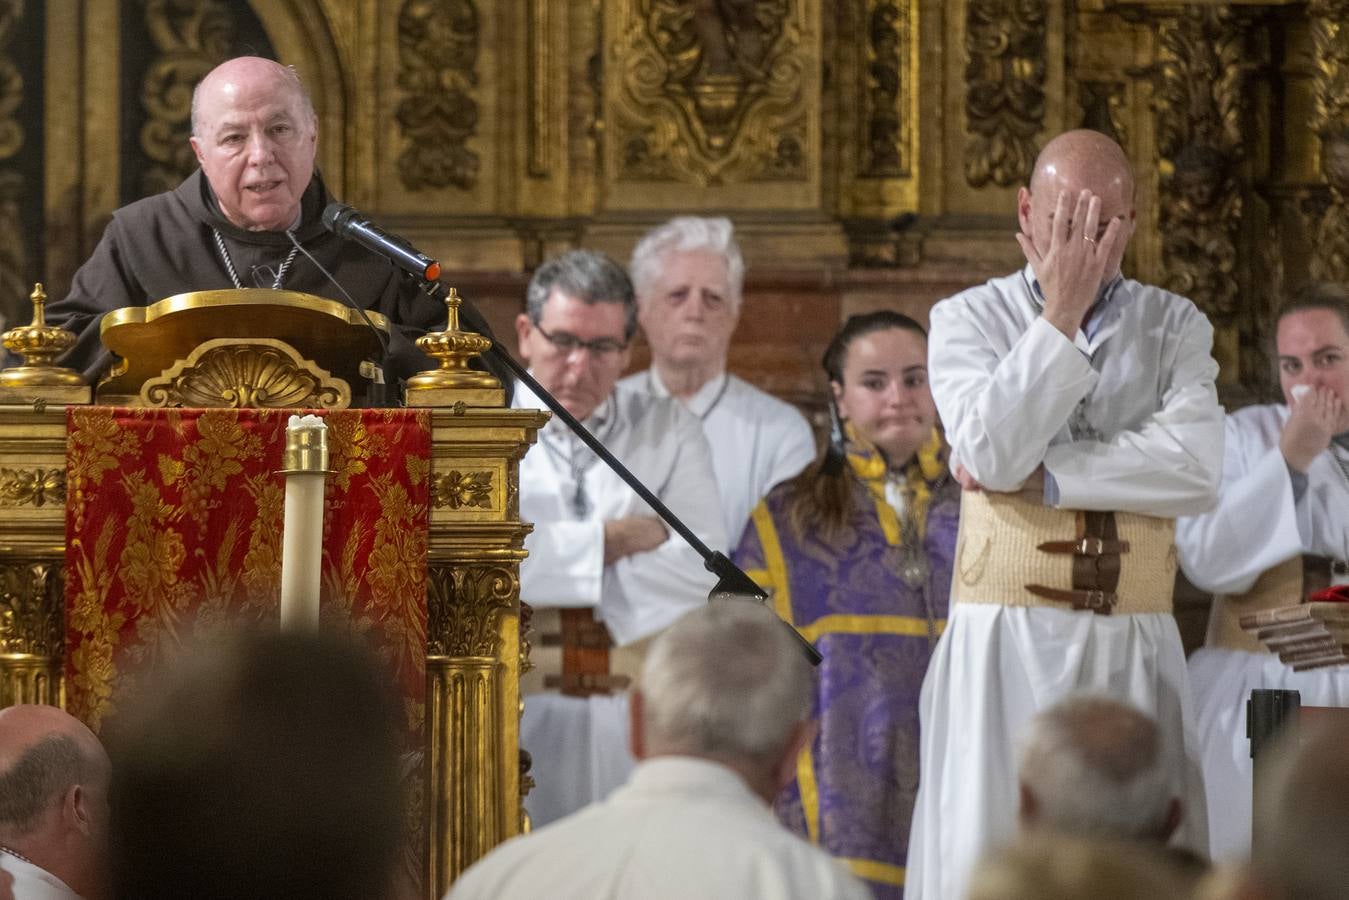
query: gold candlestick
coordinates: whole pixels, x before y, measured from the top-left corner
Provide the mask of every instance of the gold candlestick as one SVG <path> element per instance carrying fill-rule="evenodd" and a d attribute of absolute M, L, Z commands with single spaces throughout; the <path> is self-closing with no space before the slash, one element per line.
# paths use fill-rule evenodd
<path fill-rule="evenodd" d="M 439 367 L 413 376 L 407 380 L 406 402 L 409 407 L 453 406 L 457 403 L 475 407 L 500 407 L 504 405 L 504 391 L 499 380 L 490 374 L 469 368 L 469 360 L 487 351 L 493 345 L 489 339 L 479 334 L 460 330 L 459 311 L 462 301 L 455 288 L 450 288 L 446 297 L 447 313 L 446 331 L 429 333 L 416 341 L 417 346 L 429 356 L 439 361 Z"/>
<path fill-rule="evenodd" d="M 54 365 L 55 359 L 75 344 L 76 336 L 68 330 L 46 324 L 44 311 L 46 296 L 42 284 L 38 282 L 30 296 L 33 306 L 32 324 L 5 331 L 2 337 L 4 347 L 24 358 L 21 365 L 0 370 L 0 402 L 29 402 L 38 398 L 65 403 L 89 403 L 91 392 L 83 376 L 75 370 Z"/>

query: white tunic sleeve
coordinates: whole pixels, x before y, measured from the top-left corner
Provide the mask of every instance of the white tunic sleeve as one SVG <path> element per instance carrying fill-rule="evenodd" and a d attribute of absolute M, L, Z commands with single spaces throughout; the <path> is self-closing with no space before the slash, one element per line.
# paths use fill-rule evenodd
<path fill-rule="evenodd" d="M 1045 468 L 1058 483 L 1060 507 L 1125 511 L 1169 517 L 1202 512 L 1213 507 L 1222 471 L 1223 415 L 1216 394 L 1217 363 L 1211 358 L 1212 326 L 1196 309 L 1186 319 L 1167 365 L 1170 377 L 1164 379 L 1159 409 L 1137 426 L 1118 432 L 1109 441 L 1078 441 L 1055 445 L 1044 455 Z"/>
<path fill-rule="evenodd" d="M 953 449 L 953 463 L 962 464 L 986 490 L 1016 491 L 1041 463 L 1052 478 L 1060 507 L 1128 511 L 1168 517 L 1203 511 L 1212 505 L 1220 476 L 1222 455 L 1222 411 L 1215 394 L 1217 366 L 1211 356 L 1212 329 L 1201 313 L 1183 298 L 1130 281 L 1117 293 L 1112 321 L 1090 343 L 1080 332 L 1072 342 L 1039 315 L 1023 276 L 995 280 L 937 305 L 932 312 L 930 367 L 933 394 Z M 1068 423 L 1081 414 L 1095 421 L 1098 437 L 1075 437 Z"/>
<path fill-rule="evenodd" d="M 1080 400 L 1095 386 L 1098 377 L 1085 355 L 1055 327 L 1036 317 L 1003 356 L 964 305 L 947 302 L 937 305 L 931 313 L 930 375 L 932 392 L 956 458 L 986 490 L 1015 491 L 1043 461 L 1048 447 Z"/>
<path fill-rule="evenodd" d="M 1304 540 L 1300 536 L 1291 479 L 1276 440 L 1271 446 L 1262 433 L 1243 427 L 1239 415 L 1227 419 L 1225 459 L 1218 505 L 1206 515 L 1178 519 L 1176 539 L 1180 563 L 1188 579 L 1200 589 L 1214 593 L 1235 594 L 1247 592 L 1263 572 L 1301 552 Z"/>

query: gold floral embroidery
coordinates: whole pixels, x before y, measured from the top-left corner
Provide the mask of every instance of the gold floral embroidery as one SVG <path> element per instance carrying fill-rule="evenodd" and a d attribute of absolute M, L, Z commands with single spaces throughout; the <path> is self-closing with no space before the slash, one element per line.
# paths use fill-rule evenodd
<path fill-rule="evenodd" d="M 405 666 L 424 666 L 426 635 L 420 611 L 425 602 L 422 574 L 425 570 L 427 555 L 425 522 L 427 510 L 423 504 L 412 504 L 403 485 L 394 481 L 390 472 L 370 479 L 369 484 L 379 501 L 380 515 L 376 523 L 374 544 L 369 554 L 367 579 L 372 591 L 371 607 L 377 614 L 382 613 L 382 626 L 388 646 L 394 648 L 393 664 L 396 672 L 402 672 Z"/>
<path fill-rule="evenodd" d="M 282 480 L 269 472 L 246 476 L 244 486 L 254 503 L 258 513 L 250 524 L 248 547 L 243 559 L 242 581 L 245 591 L 244 603 L 248 606 L 274 610 L 279 596 L 282 525 L 284 510 L 284 488 Z"/>
<path fill-rule="evenodd" d="M 367 459 L 382 457 L 386 451 L 386 443 L 382 435 L 372 433 L 368 430 L 360 413 L 354 411 L 330 412 L 325 418 L 328 434 L 331 483 L 342 491 L 347 491 L 350 487 L 352 478 L 368 471 Z"/>
<path fill-rule="evenodd" d="M 103 718 L 112 711 L 112 687 L 115 670 L 113 656 L 119 642 L 119 632 L 126 619 L 120 612 L 107 610 L 107 599 L 113 585 L 113 575 L 107 564 L 111 542 L 118 530 L 118 523 L 110 519 L 104 521 L 95 542 L 92 558 L 88 553 L 84 541 L 77 537 L 72 540 L 71 547 L 75 580 L 80 588 L 70 606 L 68 629 L 81 633 L 83 638 L 69 659 L 72 680 L 79 689 L 70 693 L 78 705 L 71 712 L 88 724 L 91 729 L 98 731 Z"/>
<path fill-rule="evenodd" d="M 81 533 L 85 524 L 87 489 L 100 484 L 104 475 L 119 468 L 122 458 L 136 454 L 140 447 L 139 437 L 132 431 L 122 429 L 110 409 L 70 407 L 70 434 L 67 450 L 67 492 L 74 509 L 72 533 Z"/>

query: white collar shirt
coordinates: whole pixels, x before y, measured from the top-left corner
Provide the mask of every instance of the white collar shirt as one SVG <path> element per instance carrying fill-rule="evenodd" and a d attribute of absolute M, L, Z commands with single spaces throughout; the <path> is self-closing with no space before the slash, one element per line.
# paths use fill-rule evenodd
<path fill-rule="evenodd" d="M 15 900 L 82 900 L 81 896 L 72 890 L 59 878 L 44 869 L 14 855 L 0 851 L 0 872 L 6 872 L 14 878 L 10 888 Z"/>
<path fill-rule="evenodd" d="M 718 549 L 728 551 L 736 547 L 755 506 L 775 485 L 796 475 L 815 458 L 816 450 L 813 432 L 803 415 L 793 406 L 726 372 L 709 381 L 682 404 L 699 419 L 711 450 L 713 466 L 721 496 L 728 544 Z M 626 377 L 622 383 L 660 397 L 671 396 L 655 368 Z"/>
<path fill-rule="evenodd" d="M 628 782 L 603 801 L 529 835 L 510 840 L 468 870 L 451 889 L 448 900 L 533 900 L 542 896 L 558 900 L 682 900 L 686 898 L 790 900 L 867 900 L 871 893 L 837 861 L 780 825 L 766 803 L 732 770 L 704 759 L 666 756 L 640 762 Z"/>

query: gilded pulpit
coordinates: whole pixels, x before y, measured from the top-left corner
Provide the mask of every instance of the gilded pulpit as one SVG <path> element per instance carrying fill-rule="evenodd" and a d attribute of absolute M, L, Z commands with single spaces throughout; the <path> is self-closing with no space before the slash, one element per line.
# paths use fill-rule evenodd
<path fill-rule="evenodd" d="M 529 526 L 519 521 L 517 466 L 547 415 L 505 408 L 502 386 L 466 363 L 491 343 L 458 330 L 458 296 L 447 298 L 448 328 L 421 340 L 440 367 L 410 382 L 407 409 L 348 409 L 384 320 L 362 321 L 340 303 L 272 290 L 185 295 L 106 317 L 104 341 L 124 358 L 90 402 L 89 389 L 50 365 L 61 336 L 43 326 L 39 303 L 34 326 L 7 334 L 7 347 L 29 356 L 26 365 L 0 378 L 0 703 L 43 702 L 63 705 L 96 728 L 116 713 L 119 693 L 225 623 L 274 621 L 280 569 L 281 455 L 289 407 L 317 407 L 328 424 L 332 457 L 324 510 L 323 621 L 369 635 L 402 693 L 415 791 L 425 798 L 410 817 L 410 846 L 420 845 L 425 896 L 440 897 L 461 870 L 522 827 L 518 731 L 521 649 L 518 571 Z"/>

